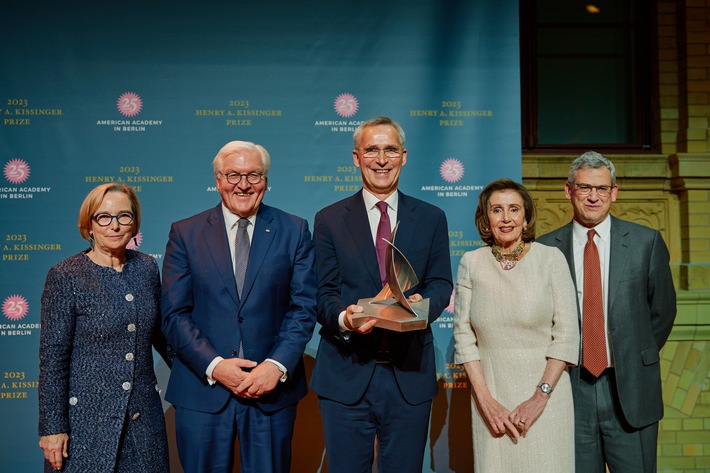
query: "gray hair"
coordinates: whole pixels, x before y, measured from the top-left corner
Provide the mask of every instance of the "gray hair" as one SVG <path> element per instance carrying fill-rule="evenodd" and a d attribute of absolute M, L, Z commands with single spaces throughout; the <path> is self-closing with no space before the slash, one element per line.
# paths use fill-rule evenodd
<path fill-rule="evenodd" d="M 266 149 L 262 146 L 251 142 L 243 141 L 231 141 L 223 146 L 216 155 L 213 161 L 213 168 L 216 178 L 218 178 L 218 174 L 221 170 L 222 163 L 225 157 L 235 152 L 244 151 L 251 153 L 258 153 L 261 159 L 264 175 L 267 175 L 270 167 L 270 156 Z"/>
<path fill-rule="evenodd" d="M 358 127 L 354 132 L 353 137 L 354 147 L 357 148 L 362 134 L 365 128 L 373 126 L 386 125 L 392 126 L 396 131 L 399 137 L 400 145 L 403 149 L 405 145 L 405 133 L 401 126 L 397 122 L 390 118 L 385 116 L 381 116 L 366 121 L 360 125 Z"/>
<path fill-rule="evenodd" d="M 616 185 L 616 181 L 615 168 L 612 162 L 604 156 L 594 151 L 588 151 L 577 157 L 571 164 L 568 179 L 568 183 L 573 184 L 576 173 L 581 169 L 596 169 L 605 167 L 610 171 L 611 177 L 611 184 L 612 186 Z"/>

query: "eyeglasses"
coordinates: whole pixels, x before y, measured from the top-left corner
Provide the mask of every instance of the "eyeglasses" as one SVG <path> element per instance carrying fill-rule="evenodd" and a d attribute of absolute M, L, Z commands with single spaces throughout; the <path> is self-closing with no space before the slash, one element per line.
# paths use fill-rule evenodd
<path fill-rule="evenodd" d="M 399 148 L 389 147 L 382 149 L 375 147 L 370 147 L 362 150 L 363 157 L 370 159 L 375 159 L 379 157 L 383 152 L 386 159 L 397 159 L 402 156 L 402 152 Z"/>
<path fill-rule="evenodd" d="M 598 196 L 603 197 L 607 197 L 615 186 L 604 185 L 598 186 L 594 186 L 586 184 L 574 184 L 575 189 L 581 196 L 586 196 L 590 195 L 593 190 L 596 190 Z"/>
<path fill-rule="evenodd" d="M 254 185 L 264 180 L 265 176 L 263 173 L 252 172 L 244 174 L 234 172 L 226 174 L 220 172 L 220 174 L 226 178 L 227 182 L 231 184 L 236 185 L 240 183 L 243 177 L 245 177 L 248 183 Z"/>
<path fill-rule="evenodd" d="M 103 227 L 107 227 L 111 225 L 113 219 L 116 219 L 117 223 L 122 226 L 127 226 L 132 224 L 135 217 L 133 213 L 129 212 L 122 212 L 116 215 L 111 215 L 108 213 L 100 213 L 93 216 L 92 218 L 99 226 Z"/>

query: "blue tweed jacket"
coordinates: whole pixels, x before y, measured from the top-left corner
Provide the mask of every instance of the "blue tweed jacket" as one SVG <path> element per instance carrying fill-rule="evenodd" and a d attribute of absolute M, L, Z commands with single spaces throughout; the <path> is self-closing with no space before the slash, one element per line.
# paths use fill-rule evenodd
<path fill-rule="evenodd" d="M 39 436 L 65 432 L 69 434 L 69 458 L 65 460 L 64 473 L 81 472 L 169 472 L 165 422 L 153 367 L 152 344 L 164 354 L 165 345 L 159 330 L 160 285 L 158 267 L 153 257 L 127 249 L 127 260 L 121 272 L 94 264 L 83 251 L 50 268 L 42 297 L 40 348 L 39 401 Z M 53 471 L 49 463 L 45 461 L 45 471 Z"/>

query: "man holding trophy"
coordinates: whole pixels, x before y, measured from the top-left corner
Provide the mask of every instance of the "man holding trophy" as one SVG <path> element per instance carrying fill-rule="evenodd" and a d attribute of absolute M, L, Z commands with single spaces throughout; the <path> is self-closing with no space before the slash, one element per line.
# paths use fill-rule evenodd
<path fill-rule="evenodd" d="M 453 286 L 449 253 L 447 220 L 441 209 L 398 191 L 399 175 L 407 159 L 404 132 L 398 123 L 385 116 L 365 121 L 354 133 L 353 161 L 362 173 L 363 190 L 323 209 L 315 215 L 314 234 L 318 280 L 318 321 L 322 326 L 319 345 L 311 385 L 319 397 L 329 471 L 362 473 L 371 471 L 377 438 L 379 472 L 421 472 L 432 400 L 437 392 L 433 338 L 430 325 L 449 303 Z M 375 297 L 387 286 L 403 289 L 407 308 L 427 302 L 426 326 L 418 330 L 407 329 L 404 323 L 383 323 L 368 304 L 357 305 L 361 299 Z M 391 278 L 398 270 L 392 267 L 392 254 L 394 250 L 408 259 L 407 270 L 415 276 L 404 286 Z M 388 248 L 391 235 L 397 225 L 395 248 Z"/>

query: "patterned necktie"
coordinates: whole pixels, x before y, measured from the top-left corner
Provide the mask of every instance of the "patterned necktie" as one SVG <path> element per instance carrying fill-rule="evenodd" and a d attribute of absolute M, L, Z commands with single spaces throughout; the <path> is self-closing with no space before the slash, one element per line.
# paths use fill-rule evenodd
<path fill-rule="evenodd" d="M 386 255 L 387 243 L 383 240 L 388 240 L 391 235 L 391 229 L 390 220 L 388 214 L 388 207 L 387 203 L 383 201 L 379 201 L 376 205 L 381 213 L 376 235 L 376 251 L 382 285 L 384 286 L 387 280 L 386 273 Z"/>
<path fill-rule="evenodd" d="M 606 339 L 604 319 L 602 286 L 599 253 L 593 239 L 596 233 L 593 229 L 588 231 L 588 240 L 584 249 L 583 313 L 582 344 L 583 365 L 593 376 L 598 377 L 607 367 Z"/>
<path fill-rule="evenodd" d="M 242 294 L 242 290 L 244 285 L 250 249 L 250 243 L 247 231 L 248 219 L 244 218 L 240 218 L 238 221 L 238 227 L 235 242 L 235 276 L 238 296 L 241 300 Z"/>

